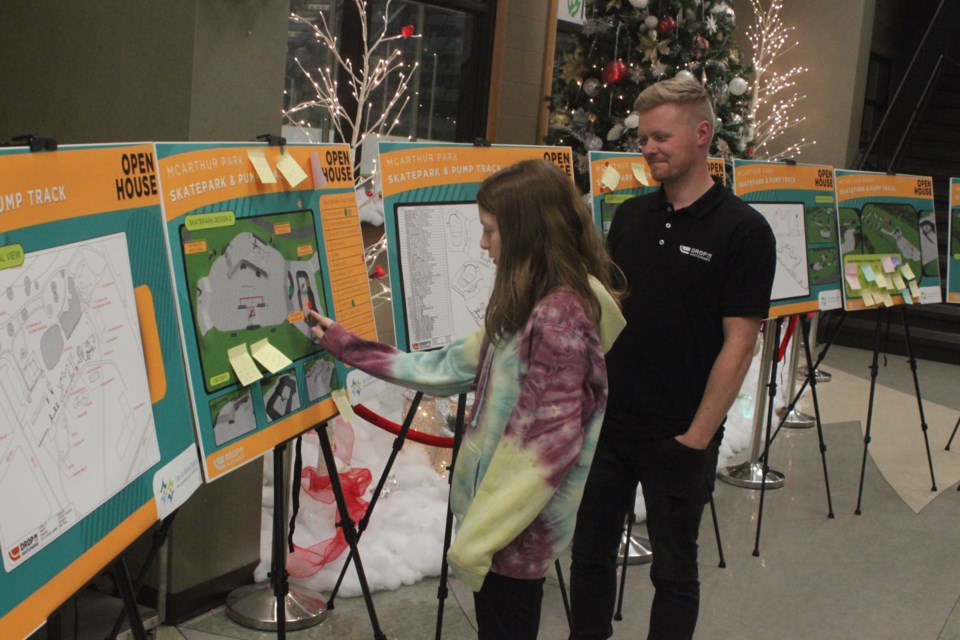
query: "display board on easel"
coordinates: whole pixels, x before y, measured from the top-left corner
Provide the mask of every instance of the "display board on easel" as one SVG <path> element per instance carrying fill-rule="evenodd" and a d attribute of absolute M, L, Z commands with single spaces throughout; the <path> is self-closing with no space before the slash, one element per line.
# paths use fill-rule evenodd
<path fill-rule="evenodd" d="M 212 480 L 258 458 L 273 447 L 337 414 L 331 393 L 344 384 L 345 368 L 313 343 L 305 311 L 312 308 L 337 319 L 349 329 L 369 338 L 376 338 L 349 152 L 345 145 L 298 145 L 274 146 L 221 143 L 157 143 L 157 151 L 168 248 L 172 266 L 190 390 L 205 479 Z"/>
<path fill-rule="evenodd" d="M 382 186 L 391 283 L 394 293 L 394 321 L 398 348 L 410 351 L 422 351 L 441 347 L 482 327 L 486 306 L 493 283 L 494 265 L 479 245 L 482 230 L 475 196 L 482 180 L 500 169 L 526 159 L 545 159 L 554 163 L 572 178 L 572 154 L 570 149 L 557 147 L 381 142 L 379 148 L 378 178 Z"/>
<path fill-rule="evenodd" d="M 154 523 L 179 507 L 202 482 L 194 441 L 169 269 L 165 255 L 155 156 L 152 145 L 71 146 L 33 154 L 25 149 L 0 149 L 0 505 L 0 544 L 4 566 L 0 578 L 0 638 L 24 638 Z"/>
<path fill-rule="evenodd" d="M 929 177 L 837 170 L 835 174 L 838 205 L 838 227 L 842 268 L 844 309 L 850 310 L 907 304 L 925 304 L 942 302 L 932 181 Z"/>
<path fill-rule="evenodd" d="M 651 192 L 659 188 L 659 182 L 652 177 L 649 167 L 641 154 L 620 152 L 590 151 L 589 155 L 591 186 L 591 202 L 595 223 L 605 239 L 616 208 L 625 201 L 635 196 Z M 727 182 L 726 165 L 722 158 L 708 158 L 708 171 L 725 186 Z"/>
<path fill-rule="evenodd" d="M 946 291 L 946 301 L 950 303 L 960 303 L 960 178 L 951 178 L 950 183 L 949 217 L 948 228 L 948 245 Z"/>
<path fill-rule="evenodd" d="M 836 309 L 841 307 L 840 265 L 836 224 L 836 205 L 833 168 L 828 166 L 735 159 L 734 164 L 734 192 L 763 215 L 771 226 L 777 241 L 777 264 L 771 297 L 770 317 L 779 317 L 815 311 Z"/>

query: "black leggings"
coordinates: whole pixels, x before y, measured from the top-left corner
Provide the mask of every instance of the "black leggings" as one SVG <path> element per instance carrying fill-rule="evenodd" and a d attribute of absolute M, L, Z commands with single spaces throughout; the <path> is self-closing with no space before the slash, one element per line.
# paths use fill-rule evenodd
<path fill-rule="evenodd" d="M 515 579 L 492 573 L 487 574 L 480 591 L 474 593 L 474 598 L 478 630 L 478 640 L 536 640 L 539 628 L 544 579 L 532 580 Z"/>

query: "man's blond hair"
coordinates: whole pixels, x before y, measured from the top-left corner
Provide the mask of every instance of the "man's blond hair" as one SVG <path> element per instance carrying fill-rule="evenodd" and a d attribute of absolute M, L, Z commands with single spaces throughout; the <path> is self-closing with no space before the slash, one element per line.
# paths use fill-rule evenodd
<path fill-rule="evenodd" d="M 713 132 L 716 117 L 711 97 L 706 88 L 694 80 L 687 80 L 672 78 L 657 83 L 650 86 L 640 93 L 634 104 L 634 109 L 641 114 L 665 103 L 674 103 L 687 104 L 692 106 L 697 117 L 707 121 Z"/>

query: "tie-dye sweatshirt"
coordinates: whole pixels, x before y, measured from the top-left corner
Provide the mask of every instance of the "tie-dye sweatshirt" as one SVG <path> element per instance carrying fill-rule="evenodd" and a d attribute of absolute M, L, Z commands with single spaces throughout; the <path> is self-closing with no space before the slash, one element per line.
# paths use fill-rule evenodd
<path fill-rule="evenodd" d="M 494 346 L 480 330 L 437 351 L 406 353 L 381 343 L 364 340 L 335 324 L 328 329 L 321 344 L 340 360 L 387 381 L 438 396 L 476 391 L 454 470 L 450 501 L 459 525 L 447 558 L 457 578 L 478 592 L 488 571 L 518 579 L 538 579 L 544 577 L 553 560 L 572 538 L 576 514 L 597 441 L 606 404 L 607 385 L 604 355 L 622 328 L 623 319 L 615 302 L 596 280 L 591 283 L 604 311 L 599 334 L 572 290 L 560 287 L 547 294 L 535 307 L 523 331 L 500 346 Z"/>

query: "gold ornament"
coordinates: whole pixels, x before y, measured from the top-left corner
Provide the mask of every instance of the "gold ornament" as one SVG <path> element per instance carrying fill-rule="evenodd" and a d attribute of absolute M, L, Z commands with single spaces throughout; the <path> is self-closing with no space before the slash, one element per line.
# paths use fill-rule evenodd
<path fill-rule="evenodd" d="M 657 39 L 657 33 L 655 30 L 644 34 L 640 34 L 639 42 L 636 48 L 642 55 L 643 62 L 656 62 L 660 55 L 665 55 L 669 53 L 671 39 L 667 38 L 661 41 Z"/>
<path fill-rule="evenodd" d="M 586 69 L 583 57 L 583 52 L 580 47 L 576 47 L 573 52 L 564 53 L 560 76 L 565 82 L 575 82 L 581 80 L 583 74 Z"/>
<path fill-rule="evenodd" d="M 549 120 L 550 124 L 564 127 L 569 125 L 571 121 L 571 116 L 567 111 L 560 110 L 551 111 Z"/>

